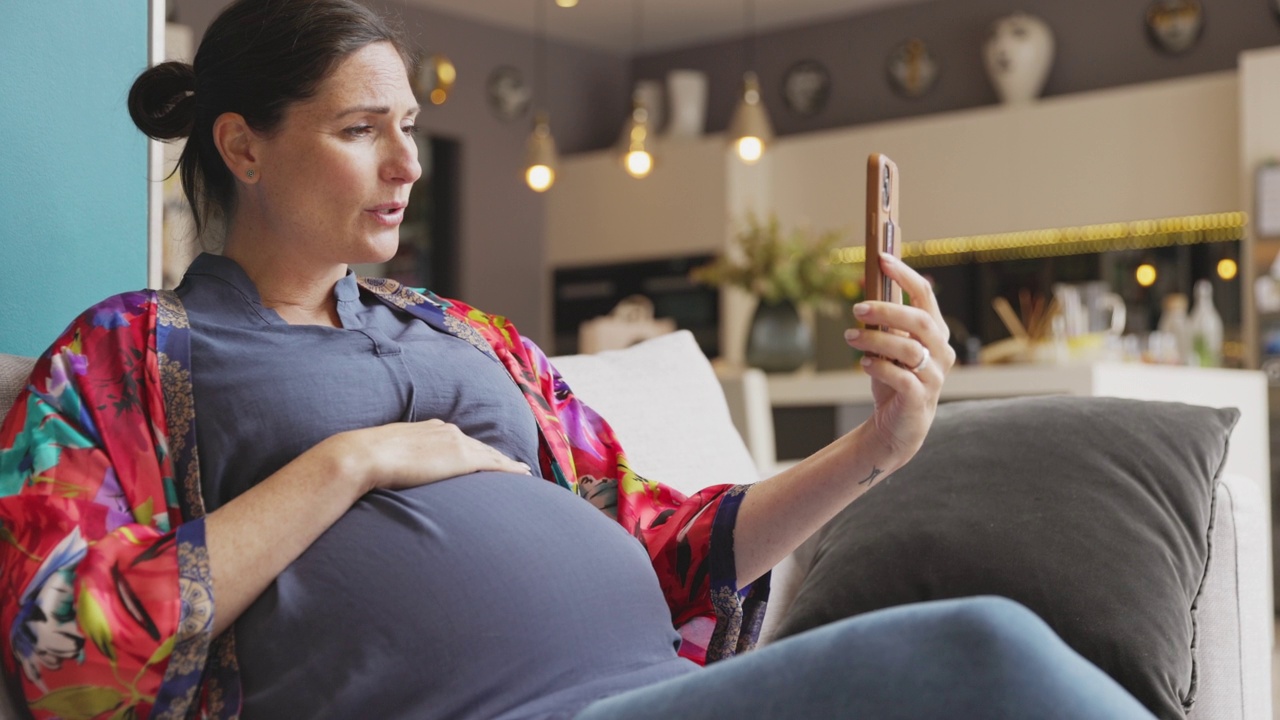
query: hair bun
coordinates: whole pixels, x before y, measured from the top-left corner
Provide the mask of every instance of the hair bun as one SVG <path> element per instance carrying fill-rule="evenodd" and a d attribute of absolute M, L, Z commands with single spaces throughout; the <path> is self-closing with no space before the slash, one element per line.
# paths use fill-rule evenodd
<path fill-rule="evenodd" d="M 188 63 L 168 61 L 146 70 L 133 83 L 128 98 L 128 109 L 135 125 L 146 135 L 156 140 L 168 140 L 187 137 L 191 134 L 195 119 L 196 104 L 194 97 L 196 78 L 193 67 Z"/>

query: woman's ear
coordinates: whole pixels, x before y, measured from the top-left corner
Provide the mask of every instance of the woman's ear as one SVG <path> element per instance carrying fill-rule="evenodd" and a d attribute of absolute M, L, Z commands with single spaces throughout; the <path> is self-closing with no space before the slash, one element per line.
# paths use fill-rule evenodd
<path fill-rule="evenodd" d="M 240 114 L 227 112 L 221 115 L 215 120 L 212 130 L 213 140 L 224 162 L 237 181 L 255 185 L 261 174 L 258 151 L 259 137 Z"/>

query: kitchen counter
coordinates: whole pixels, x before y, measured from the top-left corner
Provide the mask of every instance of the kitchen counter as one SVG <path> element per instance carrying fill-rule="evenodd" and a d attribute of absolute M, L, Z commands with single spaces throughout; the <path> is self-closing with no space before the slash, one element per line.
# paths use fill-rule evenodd
<path fill-rule="evenodd" d="M 1118 363 L 1083 363 L 1061 365 L 1037 364 L 958 366 L 950 372 L 942 392 L 942 401 L 1056 394 L 1118 397 L 1179 402 L 1216 407 L 1237 406 L 1242 416 L 1233 433 L 1225 471 L 1258 480 L 1266 497 L 1270 498 L 1270 466 L 1267 380 L 1264 374 L 1257 371 Z M 775 411 L 782 408 L 837 407 L 837 425 L 853 426 L 869 413 L 872 402 L 870 378 L 858 370 L 767 374 L 768 400 Z M 849 427 L 836 427 L 837 434 Z"/>

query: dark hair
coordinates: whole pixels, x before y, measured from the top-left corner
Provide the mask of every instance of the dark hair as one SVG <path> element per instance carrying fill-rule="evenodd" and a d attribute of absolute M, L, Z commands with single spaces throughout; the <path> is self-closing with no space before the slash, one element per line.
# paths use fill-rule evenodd
<path fill-rule="evenodd" d="M 234 202 L 234 180 L 214 144 L 212 127 L 222 113 L 237 112 L 257 132 L 269 133 L 277 128 L 288 105 L 312 97 L 341 60 L 368 45 L 379 42 L 391 42 L 410 68 L 413 62 L 401 36 L 373 11 L 352 0 L 236 0 L 215 19 L 203 36 L 193 64 L 166 62 L 144 71 L 135 81 L 128 96 L 128 109 L 136 126 L 152 139 L 165 140 L 189 137 L 178 164 L 184 191 L 192 209 L 198 235 L 214 213 L 229 214 Z"/>

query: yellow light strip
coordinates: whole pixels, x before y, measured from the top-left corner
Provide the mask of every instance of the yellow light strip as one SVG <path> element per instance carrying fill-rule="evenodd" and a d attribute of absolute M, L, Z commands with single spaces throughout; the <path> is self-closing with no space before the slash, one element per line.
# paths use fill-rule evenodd
<path fill-rule="evenodd" d="M 1248 223 L 1248 214 L 1241 212 L 1223 213 L 1008 233 L 948 238 L 904 243 L 902 256 L 916 267 L 949 265 L 967 262 L 987 262 L 1082 254 L 1240 240 Z M 832 263 L 861 265 L 865 260 L 865 247 L 855 246 L 834 249 L 831 257 Z"/>

